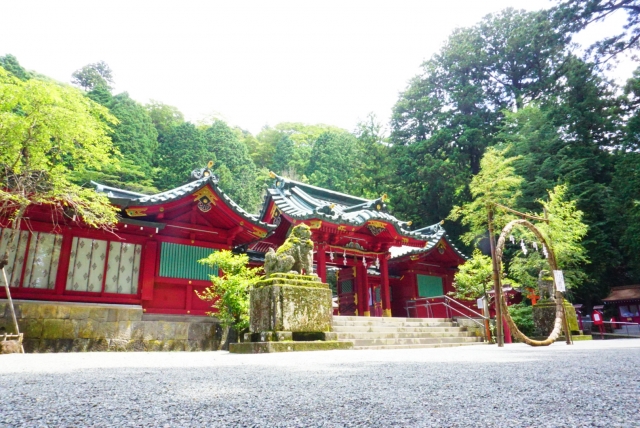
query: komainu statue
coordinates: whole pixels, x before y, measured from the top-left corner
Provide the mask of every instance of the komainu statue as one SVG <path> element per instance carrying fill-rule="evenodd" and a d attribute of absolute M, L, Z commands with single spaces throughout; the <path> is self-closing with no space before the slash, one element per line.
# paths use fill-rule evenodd
<path fill-rule="evenodd" d="M 271 247 L 265 256 L 264 270 L 267 278 L 273 273 L 293 273 L 313 275 L 313 241 L 310 239 L 311 235 L 310 227 L 304 224 L 300 224 L 292 229 L 291 234 L 276 252 Z"/>
<path fill-rule="evenodd" d="M 538 284 L 538 292 L 540 299 L 544 300 L 547 299 L 555 302 L 554 288 L 554 284 L 553 280 L 549 271 L 545 270 L 541 270 L 539 273 Z"/>

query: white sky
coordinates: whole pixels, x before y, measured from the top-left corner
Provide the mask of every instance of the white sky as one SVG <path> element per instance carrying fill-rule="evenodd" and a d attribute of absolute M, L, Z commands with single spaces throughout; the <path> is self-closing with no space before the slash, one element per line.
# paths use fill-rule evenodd
<path fill-rule="evenodd" d="M 386 124 L 399 94 L 420 70 L 420 64 L 437 51 L 454 28 L 473 25 L 484 16 L 507 7 L 535 10 L 548 7 L 554 3 L 548 0 L 464 0 L 378 1 L 370 0 L 274 1 L 88 1 L 52 1 L 2 0 L 0 10 L 0 56 L 11 52 L 23 66 L 64 82 L 70 82 L 72 72 L 90 63 L 105 60 L 115 73 L 116 93 L 126 91 L 142 104 L 152 99 L 180 108 L 188 120 L 197 121 L 214 115 L 256 134 L 263 126 L 286 122 L 325 123 L 353 130 L 358 120 L 373 112 Z M 622 24 L 621 16 L 592 30 L 580 40 L 585 43 L 615 32 Z M 629 77 L 635 66 L 627 59 L 611 75 L 621 81 Z"/>

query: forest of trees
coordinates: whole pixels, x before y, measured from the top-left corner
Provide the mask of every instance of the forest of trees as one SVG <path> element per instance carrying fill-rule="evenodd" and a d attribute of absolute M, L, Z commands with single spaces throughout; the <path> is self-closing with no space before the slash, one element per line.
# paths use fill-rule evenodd
<path fill-rule="evenodd" d="M 516 173 L 524 179 L 515 209 L 531 211 L 556 185 L 565 185 L 568 196 L 583 213 L 588 232 L 583 242 L 587 256 L 580 267 L 585 274 L 583 283 L 574 290 L 574 298 L 587 304 L 605 296 L 610 286 L 640 283 L 640 67 L 621 88 L 602 72 L 621 54 L 636 53 L 640 36 L 640 3 L 636 0 L 564 0 L 548 11 L 529 12 L 510 9 L 488 16 L 474 26 L 455 30 L 439 51 L 422 64 L 421 71 L 409 83 L 393 108 L 389 134 L 384 131 L 386 125 L 372 114 L 350 131 L 324 124 L 280 123 L 255 135 L 219 120 L 191 124 L 177 108 L 155 101 L 143 105 L 125 93 L 113 94 L 112 70 L 103 62 L 88 65 L 73 73 L 71 82 L 82 90 L 85 96 L 108 109 L 117 120 L 110 133 L 118 161 L 95 169 L 79 168 L 73 182 L 87 186 L 91 180 L 144 193 L 163 191 L 187 183 L 190 172 L 212 160 L 222 189 L 244 209 L 255 213 L 260 207 L 270 170 L 293 179 L 370 199 L 387 192 L 394 215 L 421 227 L 447 219 L 453 207 L 470 201 L 469 183 L 480 170 L 482 156 L 489 147 L 497 146 L 518 159 L 513 164 Z M 585 50 L 578 50 L 571 40 L 577 32 L 614 12 L 627 14 L 627 26 Z M 0 66 L 20 80 L 48 78 L 24 69 L 14 56 L 0 57 Z M 445 227 L 454 241 L 466 231 L 460 221 L 448 221 Z M 458 242 L 470 255 L 473 246 Z"/>

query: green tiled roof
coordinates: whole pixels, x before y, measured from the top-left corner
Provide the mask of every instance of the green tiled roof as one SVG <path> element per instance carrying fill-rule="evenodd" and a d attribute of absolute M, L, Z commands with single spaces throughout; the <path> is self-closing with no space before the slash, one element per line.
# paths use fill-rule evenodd
<path fill-rule="evenodd" d="M 237 204 L 222 191 L 218 186 L 216 177 L 212 175 L 191 182 L 173 189 L 153 195 L 146 195 L 112 187 L 93 182 L 97 192 L 105 193 L 112 203 L 124 209 L 125 208 L 135 206 L 148 206 L 166 203 L 183 198 L 210 184 L 218 196 L 236 213 L 253 224 L 258 225 L 269 230 L 274 230 L 276 226 L 261 221 L 257 215 L 248 213 Z"/>
<path fill-rule="evenodd" d="M 392 225 L 400 235 L 435 244 L 445 232 L 439 224 L 411 231 L 409 223 L 398 219 L 387 211 L 383 198 L 371 200 L 352 196 L 288 179 L 276 175 L 275 185 L 268 189 L 268 194 L 260 218 L 264 218 L 268 205 L 269 197 L 273 200 L 280 211 L 297 220 L 318 219 L 341 225 L 361 226 L 370 220 L 384 221 Z"/>
<path fill-rule="evenodd" d="M 449 239 L 444 228 L 439 223 L 414 231 L 430 236 L 430 237 L 426 246 L 422 248 L 410 247 L 411 246 L 391 247 L 390 251 L 391 255 L 391 260 L 397 260 L 407 255 L 420 254 L 431 251 L 441 239 L 444 239 L 459 256 L 466 260 L 468 257 L 461 252 Z"/>

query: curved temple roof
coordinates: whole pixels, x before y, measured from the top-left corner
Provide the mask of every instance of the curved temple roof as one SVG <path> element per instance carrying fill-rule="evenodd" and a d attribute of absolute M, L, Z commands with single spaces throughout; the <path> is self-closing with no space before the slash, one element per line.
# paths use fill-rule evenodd
<path fill-rule="evenodd" d="M 226 195 L 217 185 L 218 181 L 215 176 L 210 175 L 191 182 L 173 189 L 153 195 L 146 195 L 100 184 L 92 181 L 91 183 L 96 187 L 96 192 L 105 193 L 112 203 L 124 209 L 128 207 L 133 207 L 159 205 L 183 198 L 203 188 L 209 184 L 217 195 L 237 214 L 253 224 L 265 228 L 270 231 L 275 229 L 277 226 L 261 221 L 258 216 L 247 212 Z"/>
<path fill-rule="evenodd" d="M 320 219 L 332 223 L 340 225 L 362 226 L 370 220 L 382 221 L 392 225 L 399 235 L 427 242 L 424 248 L 413 248 L 421 252 L 430 250 L 442 237 L 446 236 L 446 231 L 438 224 L 415 230 L 410 230 L 411 223 L 400 220 L 386 211 L 386 196 L 371 200 L 357 197 L 321 188 L 292 180 L 272 174 L 275 179 L 275 185 L 268 189 L 268 194 L 260 216 L 263 221 L 266 217 L 270 197 L 281 212 L 297 220 Z M 463 257 L 461 253 L 447 240 L 450 245 Z"/>

